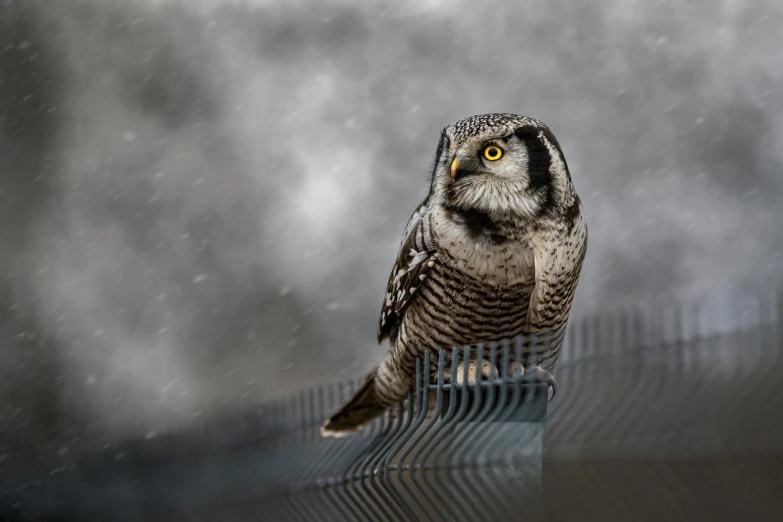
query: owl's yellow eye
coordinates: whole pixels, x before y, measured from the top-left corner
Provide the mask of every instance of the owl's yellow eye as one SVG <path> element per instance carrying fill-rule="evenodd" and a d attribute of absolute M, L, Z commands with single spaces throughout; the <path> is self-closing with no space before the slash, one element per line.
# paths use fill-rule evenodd
<path fill-rule="evenodd" d="M 494 161 L 498 160 L 502 157 L 503 153 L 502 149 L 493 145 L 489 145 L 484 150 L 484 157 L 490 161 Z"/>

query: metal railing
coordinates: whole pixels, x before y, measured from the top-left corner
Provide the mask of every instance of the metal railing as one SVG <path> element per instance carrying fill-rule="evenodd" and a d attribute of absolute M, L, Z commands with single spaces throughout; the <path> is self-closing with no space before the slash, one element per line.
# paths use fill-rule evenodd
<path fill-rule="evenodd" d="M 8 512 L 51 513 L 82 520 L 488 520 L 492 519 L 559 520 L 722 520 L 724 516 L 746 512 L 757 520 L 783 520 L 783 413 L 783 329 L 776 296 L 736 305 L 736 318 L 751 310 L 753 319 L 723 332 L 703 328 L 704 311 L 686 307 L 666 307 L 644 313 L 630 311 L 571 323 L 555 376 L 558 381 L 558 396 L 547 404 L 545 390 L 508 369 L 522 343 L 471 347 L 500 371 L 470 382 L 458 361 L 466 348 L 428 352 L 416 365 L 417 385 L 405 402 L 357 434 L 337 439 L 320 437 L 320 424 L 359 386 L 358 382 L 327 385 L 266 401 L 258 407 L 146 439 L 123 441 L 73 460 L 69 455 L 34 468 L 8 457 L 0 466 L 0 520 Z M 449 383 L 449 375 L 462 375 L 461 382 Z"/>
<path fill-rule="evenodd" d="M 304 428 L 299 436 L 293 439 L 282 432 L 271 438 L 268 451 L 284 463 L 267 486 L 252 499 L 251 508 L 260 520 L 481 520 L 488 516 L 509 516 L 519 512 L 539 513 L 541 509 L 541 472 L 544 422 L 546 418 L 547 392 L 545 385 L 530 383 L 522 373 L 510 374 L 508 368 L 516 347 L 507 343 L 499 346 L 444 350 L 437 352 L 434 376 L 429 371 L 430 351 L 416 361 L 416 388 L 399 408 L 380 418 L 358 434 L 336 439 L 320 437 L 319 425 L 344 396 L 322 404 L 308 402 L 305 408 L 312 408 L 301 424 Z M 458 364 L 459 357 L 470 357 L 472 352 L 501 371 L 469 381 L 467 366 Z M 450 368 L 452 376 L 463 372 L 462 384 L 446 382 L 445 375 Z M 516 348 L 521 354 L 521 345 L 518 341 Z"/>

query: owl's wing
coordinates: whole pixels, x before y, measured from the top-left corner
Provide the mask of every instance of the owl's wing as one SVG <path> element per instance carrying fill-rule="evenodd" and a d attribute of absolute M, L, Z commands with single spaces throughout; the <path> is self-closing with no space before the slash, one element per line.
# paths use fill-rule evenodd
<path fill-rule="evenodd" d="M 415 210 L 408 222 L 397 258 L 388 280 L 386 292 L 379 320 L 378 343 L 389 337 L 391 331 L 399 322 L 404 308 L 411 298 L 432 267 L 437 256 L 436 246 L 430 234 L 428 205 L 428 198 Z"/>

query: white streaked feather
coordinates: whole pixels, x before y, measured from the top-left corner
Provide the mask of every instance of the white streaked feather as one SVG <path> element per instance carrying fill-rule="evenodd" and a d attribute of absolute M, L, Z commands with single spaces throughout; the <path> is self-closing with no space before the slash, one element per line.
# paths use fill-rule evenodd
<path fill-rule="evenodd" d="M 409 270 L 412 269 L 428 258 L 429 256 L 428 252 L 424 251 L 416 253 L 412 250 L 410 255 L 414 256 L 413 260 L 411 261 L 409 266 Z"/>

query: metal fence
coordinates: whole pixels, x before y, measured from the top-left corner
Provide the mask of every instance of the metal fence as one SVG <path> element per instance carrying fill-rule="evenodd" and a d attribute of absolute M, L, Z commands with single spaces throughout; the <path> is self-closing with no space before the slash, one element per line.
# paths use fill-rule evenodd
<path fill-rule="evenodd" d="M 735 323 L 716 317 L 714 311 L 690 307 L 663 307 L 645 312 L 630 311 L 572 322 L 557 370 L 558 395 L 547 404 L 545 390 L 504 369 L 520 344 L 474 347 L 501 369 L 501 373 L 462 384 L 447 382 L 447 369 L 454 376 L 465 369 L 456 366 L 460 349 L 432 352 L 417 362 L 417 385 L 405 403 L 358 434 L 338 439 L 323 439 L 318 431 L 322 422 L 359 384 L 347 383 L 324 386 L 269 401 L 258 408 L 146 440 L 125 441 L 52 469 L 43 464 L 35 470 L 8 459 L 0 470 L 0 519 L 26 514 L 29 520 L 56 514 L 64 520 L 576 520 L 783 520 L 783 332 L 776 295 L 732 304 L 725 310 Z"/>
<path fill-rule="evenodd" d="M 435 376 L 429 373 L 430 352 L 416 362 L 417 386 L 398 409 L 377 420 L 362 433 L 336 440 L 320 438 L 318 426 L 339 401 L 318 404 L 309 401 L 299 408 L 310 410 L 301 420 L 270 439 L 269 453 L 281 462 L 270 483 L 251 501 L 253 513 L 261 520 L 480 520 L 492 516 L 509 516 L 519 512 L 541 513 L 541 495 L 543 428 L 546 417 L 547 391 L 545 386 L 528 383 L 522 374 L 509 374 L 508 367 L 515 350 L 521 352 L 521 342 L 514 345 L 441 350 L 437 355 Z M 471 351 L 502 371 L 469 381 L 467 366 L 458 367 L 458 357 L 470 358 Z M 464 372 L 463 384 L 445 382 L 445 375 L 450 368 L 452 376 Z M 301 437 L 290 438 L 288 430 L 302 426 Z M 284 419 L 298 405 L 284 405 L 281 412 Z"/>

